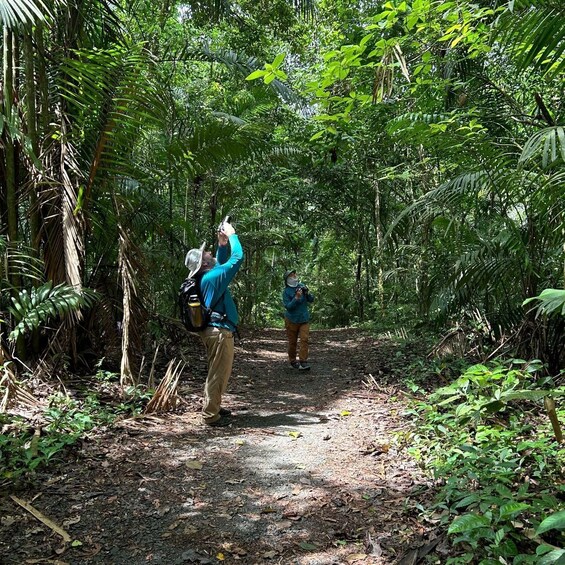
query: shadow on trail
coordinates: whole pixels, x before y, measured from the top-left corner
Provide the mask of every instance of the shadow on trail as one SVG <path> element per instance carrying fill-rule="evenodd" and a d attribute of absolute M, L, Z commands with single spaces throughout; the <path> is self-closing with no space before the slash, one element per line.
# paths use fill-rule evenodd
<path fill-rule="evenodd" d="M 233 425 L 236 430 L 244 428 L 257 428 L 280 427 L 294 427 L 314 424 L 323 421 L 327 421 L 327 418 L 323 415 L 307 412 L 288 412 L 284 413 L 278 413 L 266 415 L 253 415 L 241 414 L 234 418 Z"/>
<path fill-rule="evenodd" d="M 351 556 L 362 555 L 364 565 L 396 563 L 410 539 L 422 531 L 415 502 L 416 492 L 423 484 L 412 462 L 405 461 L 392 445 L 391 434 L 400 424 L 394 415 L 403 409 L 384 394 L 369 394 L 362 386 L 363 377 L 351 369 L 349 359 L 364 352 L 355 348 L 355 334 L 350 331 L 312 332 L 312 371 L 306 374 L 288 367 L 284 331 L 272 330 L 258 333 L 237 346 L 234 374 L 226 396 L 226 405 L 235 411 L 231 427 L 211 428 L 200 425 L 197 401 L 183 414 L 164 414 L 145 420 L 133 421 L 130 428 L 114 429 L 85 446 L 75 462 L 66 462 L 23 495 L 57 523 L 65 523 L 81 546 L 62 550 L 61 542 L 47 527 L 38 535 L 36 522 L 30 517 L 18 525 L 20 536 L 13 539 L 13 553 L 1 562 L 9 565 L 61 555 L 60 560 L 73 564 L 140 565 L 144 564 L 183 565 L 191 563 L 341 565 L 354 561 Z M 192 375 L 192 381 L 183 383 L 195 391 L 204 375 Z M 368 455 L 362 450 L 373 441 L 382 446 Z M 0 500 L 0 511 L 17 512 Z"/>

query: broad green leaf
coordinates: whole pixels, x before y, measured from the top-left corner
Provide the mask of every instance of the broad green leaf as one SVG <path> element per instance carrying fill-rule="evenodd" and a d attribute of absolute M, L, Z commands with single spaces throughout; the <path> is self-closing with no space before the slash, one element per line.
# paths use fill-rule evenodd
<path fill-rule="evenodd" d="M 265 76 L 266 73 L 267 75 L 267 71 L 263 70 L 260 69 L 253 72 L 246 77 L 246 80 L 250 81 Z"/>
<path fill-rule="evenodd" d="M 318 139 L 324 135 L 325 131 L 326 130 L 321 130 L 313 135 L 310 139 L 310 141 L 314 141 L 314 140 Z"/>
<path fill-rule="evenodd" d="M 500 506 L 500 519 L 506 519 L 510 517 L 514 517 L 518 514 L 527 509 L 531 507 L 531 505 L 524 503 L 513 502 Z"/>
<path fill-rule="evenodd" d="M 455 504 L 454 508 L 464 508 L 477 501 L 480 500 L 479 496 L 476 494 L 471 494 L 459 501 Z"/>
<path fill-rule="evenodd" d="M 539 526 L 536 531 L 536 535 L 540 535 L 546 532 L 554 529 L 558 530 L 563 531 L 565 530 L 565 510 L 562 510 L 551 515 L 544 519 Z"/>
<path fill-rule="evenodd" d="M 546 554 L 538 561 L 537 560 L 537 565 L 565 565 L 565 549 L 556 549 Z"/>
<path fill-rule="evenodd" d="M 279 69 L 277 68 L 281 65 L 285 58 L 286 54 L 285 53 L 281 53 L 277 55 L 273 61 L 272 66 L 273 69 Z"/>
<path fill-rule="evenodd" d="M 467 514 L 456 518 L 449 527 L 448 533 L 451 534 L 466 532 L 476 529 L 490 526 L 490 520 L 484 516 L 475 514 Z"/>

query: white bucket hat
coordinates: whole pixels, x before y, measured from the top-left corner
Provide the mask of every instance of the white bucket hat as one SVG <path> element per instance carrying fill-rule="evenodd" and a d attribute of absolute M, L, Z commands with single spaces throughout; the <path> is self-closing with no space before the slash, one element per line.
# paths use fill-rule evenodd
<path fill-rule="evenodd" d="M 187 254 L 185 260 L 185 265 L 189 270 L 189 277 L 193 277 L 197 274 L 200 269 L 202 265 L 203 252 L 204 252 L 206 246 L 206 242 L 203 242 L 200 248 L 195 248 L 190 250 Z"/>

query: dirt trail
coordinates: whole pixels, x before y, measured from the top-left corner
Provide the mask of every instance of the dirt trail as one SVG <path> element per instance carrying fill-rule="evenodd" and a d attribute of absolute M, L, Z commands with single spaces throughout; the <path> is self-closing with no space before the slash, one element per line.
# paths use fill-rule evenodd
<path fill-rule="evenodd" d="M 198 408 L 205 364 L 202 350 L 197 348 L 199 359 L 181 385 L 181 393 L 188 403 L 180 413 L 126 422 L 83 444 L 74 461 L 64 463 L 40 476 L 36 488 L 17 494 L 65 529 L 82 546 L 63 545 L 61 538 L 5 496 L 0 497 L 0 564 L 47 563 L 138 565 L 145 564 L 182 565 L 190 563 L 301 564 L 396 563 L 425 533 L 414 508 L 417 491 L 426 489 L 414 463 L 395 450 L 394 433 L 402 428 L 403 403 L 387 388 L 368 390 L 358 369 L 373 341 L 346 330 L 312 332 L 312 371 L 303 372 L 287 367 L 284 332 L 271 329 L 247 338 L 237 347 L 234 373 L 224 405 L 234 411 L 233 424 L 224 428 L 204 428 L 199 424 Z"/>

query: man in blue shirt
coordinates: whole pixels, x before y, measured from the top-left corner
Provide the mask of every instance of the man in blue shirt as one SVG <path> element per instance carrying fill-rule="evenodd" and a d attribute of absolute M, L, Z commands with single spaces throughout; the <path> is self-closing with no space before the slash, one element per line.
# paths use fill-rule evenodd
<path fill-rule="evenodd" d="M 307 362 L 309 351 L 309 323 L 310 317 L 308 304 L 314 302 L 314 297 L 309 291 L 308 287 L 300 282 L 298 278 L 295 270 L 288 270 L 284 275 L 285 287 L 282 294 L 282 298 L 285 309 L 285 327 L 288 339 L 288 355 L 290 364 L 294 368 L 302 370 L 309 370 L 310 366 Z M 300 339 L 300 345 L 298 353 L 298 360 L 296 359 L 298 339 Z"/>
<path fill-rule="evenodd" d="M 218 247 L 215 259 L 205 248 L 205 243 L 198 249 L 191 249 L 186 256 L 185 263 L 189 270 L 189 277 L 199 278 L 201 295 L 205 306 L 213 310 L 210 323 L 200 334 L 207 351 L 208 373 L 204 390 L 204 400 L 202 412 L 202 419 L 205 424 L 212 426 L 224 426 L 229 424 L 230 411 L 221 407 L 222 396 L 225 392 L 232 369 L 234 356 L 234 339 L 233 334 L 236 330 L 239 319 L 236 307 L 228 287 L 243 262 L 244 255 L 242 247 L 232 225 L 224 221 L 218 233 Z"/>

